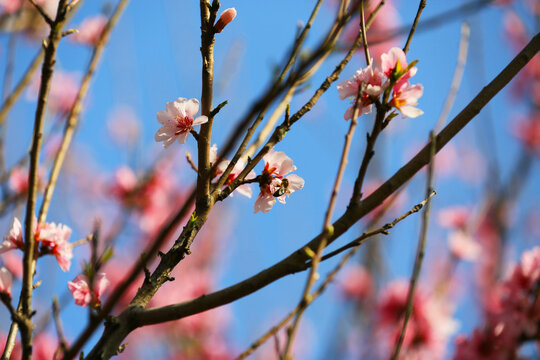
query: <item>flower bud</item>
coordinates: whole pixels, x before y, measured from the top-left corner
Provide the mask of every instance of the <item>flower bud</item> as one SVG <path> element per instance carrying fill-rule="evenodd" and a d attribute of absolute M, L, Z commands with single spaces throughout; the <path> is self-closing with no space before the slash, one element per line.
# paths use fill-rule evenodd
<path fill-rule="evenodd" d="M 236 16 L 237 12 L 236 12 L 235 8 L 229 8 L 224 11 L 221 15 L 219 19 L 215 24 L 214 27 L 214 31 L 215 33 L 219 33 L 223 30 L 225 26 L 231 22 Z"/>

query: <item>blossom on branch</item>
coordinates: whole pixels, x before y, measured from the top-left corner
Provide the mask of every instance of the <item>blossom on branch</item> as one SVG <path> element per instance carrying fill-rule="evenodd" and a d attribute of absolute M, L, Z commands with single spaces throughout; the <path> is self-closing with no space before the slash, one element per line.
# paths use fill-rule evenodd
<path fill-rule="evenodd" d="M 411 86 L 407 80 L 402 79 L 393 86 L 392 90 L 393 92 L 392 97 L 390 104 L 401 112 L 403 118 L 409 117 L 411 118 L 415 118 L 423 114 L 423 111 L 415 107 L 417 104 L 418 99 L 422 96 L 423 92 L 423 86 L 420 84 L 412 85 Z"/>
<path fill-rule="evenodd" d="M 101 303 L 100 297 L 108 286 L 110 281 L 106 277 L 106 273 L 99 273 L 94 280 L 93 286 L 91 287 L 87 276 L 83 274 L 78 275 L 74 280 L 68 282 L 68 289 L 72 294 L 76 304 L 83 307 L 90 305 L 94 307 L 99 306 Z"/>
<path fill-rule="evenodd" d="M 13 249 L 17 249 L 17 248 L 22 250 L 24 245 L 23 243 L 22 228 L 20 221 L 15 217 L 11 228 L 8 234 L 4 236 L 4 241 L 0 245 L 0 253 L 3 253 L 9 250 Z"/>
<path fill-rule="evenodd" d="M 242 160 L 238 160 L 225 181 L 224 186 L 228 186 L 238 177 L 245 167 L 246 163 Z M 252 196 L 252 190 L 249 184 L 244 184 L 237 187 L 234 191 L 239 193 L 249 198 L 253 197 Z M 230 162 L 229 160 L 223 160 L 217 165 L 216 170 L 214 176 L 218 176 L 223 174 Z M 212 165 L 218 160 L 217 151 L 217 147 L 214 143 L 210 150 L 210 164 Z M 248 180 L 254 179 L 256 176 L 255 172 L 252 170 L 246 175 L 245 179 Z M 233 194 L 229 195 L 232 196 Z"/>
<path fill-rule="evenodd" d="M 55 256 L 60 267 L 64 272 L 69 270 L 71 263 L 71 258 L 73 257 L 72 246 L 68 241 L 72 231 L 68 226 L 60 224 L 50 223 L 38 224 L 35 236 L 36 242 L 40 242 L 40 254 L 51 254 Z"/>
<path fill-rule="evenodd" d="M 192 129 L 194 125 L 199 125 L 208 122 L 208 117 L 203 115 L 194 119 L 194 116 L 199 112 L 199 101 L 193 98 L 189 100 L 185 98 L 179 98 L 173 102 L 168 102 L 166 105 L 166 110 L 157 112 L 157 119 L 162 126 L 156 133 L 154 138 L 157 143 L 163 141 L 165 149 L 177 139 L 179 144 L 184 144 L 189 133 Z"/>
<path fill-rule="evenodd" d="M 357 96 L 360 95 L 358 102 L 359 112 L 359 116 L 371 113 L 372 109 L 372 105 L 384 90 L 386 85 L 386 81 L 382 72 L 378 68 L 373 69 L 371 64 L 364 69 L 357 71 L 352 80 L 347 80 L 342 82 L 337 85 L 337 89 L 340 94 L 340 99 L 352 98 L 352 106 L 348 108 L 344 116 L 345 120 L 352 119 Z"/>
<path fill-rule="evenodd" d="M 13 277 L 11 273 L 5 267 L 1 267 L 3 268 L 0 268 L 0 293 L 6 294 L 7 296 L 11 297 L 11 288 L 13 280 Z"/>
<path fill-rule="evenodd" d="M 261 179 L 259 183 L 260 191 L 254 206 L 254 212 L 256 213 L 260 211 L 264 213 L 268 212 L 273 206 L 276 199 L 285 205 L 285 195 L 288 195 L 295 191 L 303 188 L 304 184 L 304 180 L 295 174 L 284 176 L 297 169 L 293 164 L 293 161 L 282 152 L 277 152 L 271 149 L 263 158 L 265 162 L 265 166 L 261 175 Z"/>

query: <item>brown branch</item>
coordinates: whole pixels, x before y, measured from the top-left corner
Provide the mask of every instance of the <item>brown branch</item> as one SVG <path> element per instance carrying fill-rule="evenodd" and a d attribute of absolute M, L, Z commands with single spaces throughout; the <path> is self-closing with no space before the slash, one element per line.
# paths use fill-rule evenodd
<path fill-rule="evenodd" d="M 413 23 L 409 32 L 409 34 L 405 45 L 403 49 L 404 53 L 407 53 L 409 49 L 410 43 L 414 34 L 420 18 L 422 12 L 426 5 L 427 0 L 420 0 L 419 6 Z"/>
<path fill-rule="evenodd" d="M 406 332 L 408 321 L 412 313 L 414 304 L 414 295 L 417 283 L 419 278 L 427 241 L 428 228 L 429 222 L 431 203 L 429 197 L 422 215 L 422 225 L 417 247 L 417 252 L 408 290 L 406 310 L 400 334 L 395 346 L 391 360 L 397 360 Z M 433 131 L 430 131 L 430 141 L 431 144 L 430 149 L 428 171 L 426 185 L 426 195 L 433 193 L 433 180 L 434 164 L 433 159 L 435 154 L 436 140 Z"/>
<path fill-rule="evenodd" d="M 229 287 L 213 293 L 205 295 L 187 302 L 174 306 L 174 311 L 167 312 L 165 316 L 161 317 L 156 313 L 139 313 L 133 312 L 130 321 L 135 321 L 139 326 L 183 318 L 204 311 L 224 305 L 250 294 L 287 275 L 292 274 L 305 268 L 308 257 L 303 249 L 307 247 L 314 248 L 319 244 L 321 234 L 286 258 L 253 276 Z M 540 34 L 537 34 L 517 56 L 500 72 L 498 76 L 479 93 L 436 137 L 435 152 L 439 151 L 469 123 L 492 98 L 507 85 L 512 78 L 521 70 L 540 49 Z M 429 162 L 431 148 L 431 144 L 427 144 L 422 150 L 383 184 L 359 204 L 348 209 L 333 225 L 334 233 L 329 239 L 329 243 L 333 242 L 360 219 L 379 205 L 402 185 L 412 178 L 415 174 Z"/>
<path fill-rule="evenodd" d="M 51 28 L 56 25 L 55 22 L 55 21 L 48 16 L 42 8 L 42 7 L 35 2 L 35 0 L 28 0 L 34 7 L 42 17 L 44 20 Z"/>
<path fill-rule="evenodd" d="M 42 139 L 42 131 L 46 104 L 55 63 L 56 52 L 58 44 L 61 38 L 61 30 L 66 20 L 67 11 L 66 10 L 67 0 L 60 0 L 58 7 L 58 11 L 48 38 L 42 70 L 41 80 L 35 119 L 30 156 L 29 187 L 27 204 L 25 218 L 25 223 L 23 267 L 23 279 L 20 300 L 22 301 L 21 306 L 21 314 L 25 319 L 24 326 L 21 327 L 21 331 L 23 359 L 27 359 L 31 358 L 32 350 L 32 326 L 31 322 L 32 310 L 32 288 L 33 276 L 35 268 L 35 243 L 34 232 L 35 220 L 34 222 L 37 191 L 38 169 Z"/>

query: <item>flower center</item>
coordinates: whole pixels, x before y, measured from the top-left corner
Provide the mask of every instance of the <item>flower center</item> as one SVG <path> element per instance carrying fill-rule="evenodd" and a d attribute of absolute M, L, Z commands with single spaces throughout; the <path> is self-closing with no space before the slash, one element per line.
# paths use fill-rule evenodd
<path fill-rule="evenodd" d="M 187 116 L 181 117 L 183 116 L 178 115 L 177 117 L 176 115 L 176 123 L 177 129 L 176 134 L 178 134 L 190 131 L 192 127 L 193 121 L 193 119 Z"/>

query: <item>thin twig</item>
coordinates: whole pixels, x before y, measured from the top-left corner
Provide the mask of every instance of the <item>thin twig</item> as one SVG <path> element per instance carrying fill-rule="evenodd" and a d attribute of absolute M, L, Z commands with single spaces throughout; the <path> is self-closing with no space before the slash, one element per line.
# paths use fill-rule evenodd
<path fill-rule="evenodd" d="M 188 151 L 186 151 L 185 156 L 186 159 L 191 168 L 196 172 L 198 172 L 197 166 L 196 165 L 193 161 L 191 155 Z"/>
<path fill-rule="evenodd" d="M 67 348 L 67 342 L 64 334 L 62 325 L 59 314 L 59 309 L 58 300 L 56 296 L 53 297 L 52 308 L 52 314 L 55 321 L 55 326 L 59 343 L 60 351 L 63 353 Z"/>
<path fill-rule="evenodd" d="M 401 331 L 393 352 L 391 360 L 396 360 L 398 359 L 402 344 L 406 333 L 408 321 L 413 311 L 414 301 L 414 295 L 416 287 L 420 274 L 426 246 L 431 204 L 429 197 L 423 212 L 421 230 L 417 247 L 416 257 L 413 270 L 410 281 L 407 298 L 406 310 Z M 434 131 L 430 131 L 430 142 L 431 144 L 427 178 L 426 185 L 426 194 L 431 194 L 433 191 L 433 183 L 434 161 L 433 161 L 436 151 L 436 139 Z"/>
<path fill-rule="evenodd" d="M 414 21 L 409 32 L 409 34 L 405 45 L 403 49 L 404 53 L 407 53 L 409 49 L 410 43 L 414 34 L 420 18 L 422 12 L 426 5 L 427 0 L 420 0 L 419 7 L 416 14 Z"/>
<path fill-rule="evenodd" d="M 48 14 L 46 14 L 42 7 L 35 2 L 35 0 L 28 0 L 35 8 L 39 13 L 45 21 L 51 28 L 55 25 L 55 21 L 48 16 Z"/>
<path fill-rule="evenodd" d="M 461 35 L 456 66 L 451 84 L 450 90 L 440 115 L 434 128 L 435 133 L 436 132 L 440 131 L 445 124 L 452 108 L 458 91 L 460 86 L 463 75 L 466 62 L 469 43 L 470 26 L 465 21 L 461 27 Z"/>
<path fill-rule="evenodd" d="M 327 242 L 328 235 L 332 235 L 333 231 L 331 223 L 338 193 L 348 161 L 348 155 L 356 127 L 359 114 L 359 103 L 362 87 L 359 86 L 354 106 L 353 114 L 350 126 L 346 135 L 338 170 L 323 224 L 322 231 L 325 235 L 319 245 L 312 259 L 310 271 L 307 279 L 302 298 L 298 306 L 298 310 L 292 324 L 288 329 L 287 333 L 288 337 L 283 356 L 285 360 L 289 360 L 291 357 L 292 346 L 299 324 L 302 315 L 310 302 L 310 292 L 317 278 L 317 269 Z M 365 45 L 365 26 L 361 26 L 361 33 Z M 361 9 L 364 9 L 362 4 Z"/>
<path fill-rule="evenodd" d="M 21 327 L 21 334 L 23 353 L 23 359 L 27 359 L 31 358 L 32 350 L 32 338 L 33 338 L 31 326 L 33 277 L 35 268 L 35 240 L 34 236 L 36 196 L 37 196 L 38 170 L 40 154 L 41 150 L 43 125 L 46 105 L 51 83 L 52 76 L 54 69 L 57 46 L 61 38 L 61 32 L 66 20 L 66 10 L 67 0 L 60 0 L 56 17 L 48 38 L 42 70 L 41 80 L 35 119 L 30 156 L 30 163 L 28 197 L 25 218 L 25 223 L 23 267 L 23 279 L 20 300 L 22 301 L 21 312 L 22 316 L 26 319 L 25 326 Z"/>
<path fill-rule="evenodd" d="M 367 41 L 366 22 L 365 24 L 364 7 L 365 1 L 361 0 L 360 11 L 360 29 L 362 37 L 362 42 L 366 63 L 369 67 L 371 64 L 371 58 L 369 53 L 369 49 Z"/>

